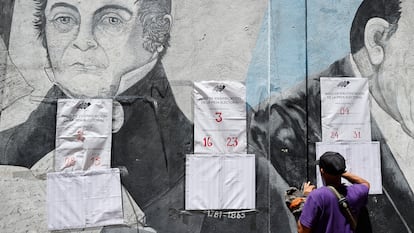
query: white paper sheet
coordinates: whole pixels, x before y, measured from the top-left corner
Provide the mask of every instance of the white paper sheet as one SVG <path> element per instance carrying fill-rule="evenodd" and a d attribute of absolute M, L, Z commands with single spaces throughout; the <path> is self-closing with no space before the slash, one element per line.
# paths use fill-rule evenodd
<path fill-rule="evenodd" d="M 59 99 L 58 102 L 56 132 L 55 171 L 93 170 L 98 169 L 110 168 L 111 155 L 112 127 L 112 99 Z"/>
<path fill-rule="evenodd" d="M 51 230 L 72 229 L 119 224 L 123 224 L 122 196 L 121 192 L 120 175 L 119 169 L 104 169 L 92 171 L 59 172 L 47 174 L 47 195 L 48 229 Z"/>
<path fill-rule="evenodd" d="M 380 146 L 379 142 L 374 142 L 336 143 L 332 143 L 316 142 L 316 159 L 319 159 L 322 154 L 328 151 L 338 152 L 343 155 L 346 161 L 347 171 L 348 171 L 362 177 L 363 178 L 370 182 L 370 194 L 382 194 L 382 180 L 381 169 Z M 316 166 L 317 182 L 317 186 L 320 187 L 323 185 L 319 170 L 319 166 Z M 350 183 L 343 179 L 341 180 L 345 183 Z"/>
<path fill-rule="evenodd" d="M 254 155 L 232 155 L 223 157 L 224 162 L 223 167 L 223 194 L 224 196 L 222 209 L 251 209 L 255 208 L 255 159 Z"/>
<path fill-rule="evenodd" d="M 203 81 L 194 83 L 194 91 L 193 95 L 194 101 L 194 153 L 247 153 L 246 124 L 246 90 L 245 86 L 242 82 L 234 81 Z"/>
<path fill-rule="evenodd" d="M 185 203 L 186 209 L 221 209 L 221 190 L 220 179 L 222 163 L 221 165 L 221 157 L 217 156 L 193 155 L 187 155 L 186 168 L 186 198 Z"/>
<path fill-rule="evenodd" d="M 201 210 L 224 209 L 255 209 L 255 156 L 250 154 L 216 154 L 212 155 L 198 154 L 193 155 L 187 155 L 186 166 L 186 191 L 185 208 L 188 210 Z"/>
<path fill-rule="evenodd" d="M 371 136 L 370 113 L 369 103 L 368 78 L 357 78 L 353 77 L 349 78 L 342 77 L 340 78 L 320 78 L 321 98 L 321 112 L 322 134 L 322 141 L 326 142 L 343 141 L 371 141 Z"/>

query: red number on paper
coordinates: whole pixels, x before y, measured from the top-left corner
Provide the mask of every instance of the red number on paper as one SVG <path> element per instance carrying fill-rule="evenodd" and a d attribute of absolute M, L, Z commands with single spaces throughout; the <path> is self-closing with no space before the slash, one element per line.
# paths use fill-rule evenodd
<path fill-rule="evenodd" d="M 215 117 L 216 122 L 222 122 L 223 118 L 222 120 L 222 112 L 216 112 L 215 115 L 216 115 L 216 119 Z"/>
<path fill-rule="evenodd" d="M 353 138 L 359 139 L 360 137 L 361 139 L 361 132 L 359 131 L 353 131 Z"/>
<path fill-rule="evenodd" d="M 204 137 L 203 140 L 203 146 L 205 147 L 209 147 L 213 146 L 213 144 L 211 140 L 211 139 L 210 135 L 209 137 Z"/>
<path fill-rule="evenodd" d="M 339 135 L 337 131 L 333 131 L 332 130 L 331 135 L 330 137 L 334 139 L 335 137 L 336 139 L 340 136 Z"/>
<path fill-rule="evenodd" d="M 340 110 L 340 114 L 343 115 L 348 115 L 349 113 L 349 108 L 347 107 L 341 107 Z"/>
<path fill-rule="evenodd" d="M 68 156 L 70 157 L 65 157 L 65 163 L 64 167 L 66 167 L 64 168 L 74 166 L 76 163 L 76 159 L 72 156 Z"/>
<path fill-rule="evenodd" d="M 236 147 L 238 144 L 238 137 L 227 137 L 227 146 L 230 147 Z"/>
<path fill-rule="evenodd" d="M 77 131 L 76 139 L 79 141 L 83 141 L 82 142 L 85 140 L 84 133 L 82 129 L 81 129 Z"/>
<path fill-rule="evenodd" d="M 91 159 L 92 163 L 96 166 L 100 166 L 101 164 L 101 159 L 99 155 L 97 156 L 93 156 Z"/>

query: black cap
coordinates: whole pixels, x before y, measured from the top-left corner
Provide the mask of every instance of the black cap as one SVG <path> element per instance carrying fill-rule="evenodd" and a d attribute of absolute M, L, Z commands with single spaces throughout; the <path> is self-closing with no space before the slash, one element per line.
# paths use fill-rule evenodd
<path fill-rule="evenodd" d="M 337 152 L 333 152 L 329 151 L 324 153 L 317 162 L 322 169 L 327 173 L 333 175 L 340 175 L 344 173 L 346 169 L 345 159 L 344 158 L 341 154 Z"/>

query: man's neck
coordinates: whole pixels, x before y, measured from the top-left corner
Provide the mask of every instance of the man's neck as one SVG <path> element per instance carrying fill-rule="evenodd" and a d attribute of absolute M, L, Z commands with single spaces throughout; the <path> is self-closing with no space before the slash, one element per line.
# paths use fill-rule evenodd
<path fill-rule="evenodd" d="M 332 186 L 336 188 L 340 187 L 341 186 L 341 182 L 339 181 L 337 182 L 332 182 L 326 183 L 326 186 Z"/>
<path fill-rule="evenodd" d="M 329 175 L 325 175 L 325 177 L 323 177 L 326 186 L 330 186 L 337 187 L 341 186 L 341 177 L 339 176 L 340 177 Z"/>

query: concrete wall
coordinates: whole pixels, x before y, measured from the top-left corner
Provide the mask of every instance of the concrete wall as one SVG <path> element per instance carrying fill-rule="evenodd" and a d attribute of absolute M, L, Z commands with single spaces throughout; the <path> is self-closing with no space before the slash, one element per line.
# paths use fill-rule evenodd
<path fill-rule="evenodd" d="M 143 77 L 125 93 L 130 97 L 146 96 L 156 99 L 162 111 L 154 117 L 150 105 L 140 102 L 129 104 L 121 102 L 126 119 L 120 131 L 113 134 L 113 165 L 128 170 L 128 175 L 122 176 L 125 218 L 125 226 L 73 230 L 73 232 L 136 232 L 137 226 L 141 232 L 296 232 L 295 218 L 286 207 L 284 200 L 285 190 L 290 186 L 300 187 L 307 179 L 315 183 L 315 142 L 321 141 L 319 85 L 316 80 L 321 76 L 357 76 L 346 58 L 350 53 L 349 31 L 356 11 L 362 1 L 282 0 L 203 0 L 197 1 L 172 1 L 170 13 L 172 17 L 169 46 L 159 65 L 153 68 L 153 78 Z M 45 174 L 53 170 L 54 122 L 57 96 L 62 94 L 44 70 L 49 65 L 48 52 L 42 44 L 34 27 L 35 2 L 24 0 L 1 0 L 0 45 L 0 70 L 2 97 L 0 145 L 0 232 L 47 232 Z M 192 153 L 192 82 L 197 80 L 237 80 L 246 82 L 249 111 L 249 153 L 256 153 L 256 211 L 241 212 L 233 218 L 222 217 L 223 212 L 184 212 L 184 159 L 186 153 Z M 411 168 L 413 160 L 410 155 L 412 141 L 411 116 L 410 66 L 412 57 L 408 51 L 411 26 L 408 15 L 414 8 L 403 1 L 401 18 L 396 33 L 378 43 L 381 56 L 368 49 L 355 59 L 358 69 L 370 80 L 372 99 L 382 107 L 383 113 L 373 112 L 372 140 L 380 141 L 384 195 L 370 195 L 368 207 L 373 232 L 410 232 L 414 229 L 413 196 L 414 175 Z M 89 2 L 85 9 L 91 9 L 103 1 Z M 51 51 L 60 45 L 56 43 L 45 46 Z M 141 44 L 130 47 L 140 52 Z M 123 62 L 113 55 L 109 60 Z M 89 83 L 91 90 L 98 84 Z M 76 5 L 83 1 L 70 1 Z M 57 67 L 52 67 L 52 71 L 57 72 Z M 329 66 L 339 59 L 335 66 Z"/>

